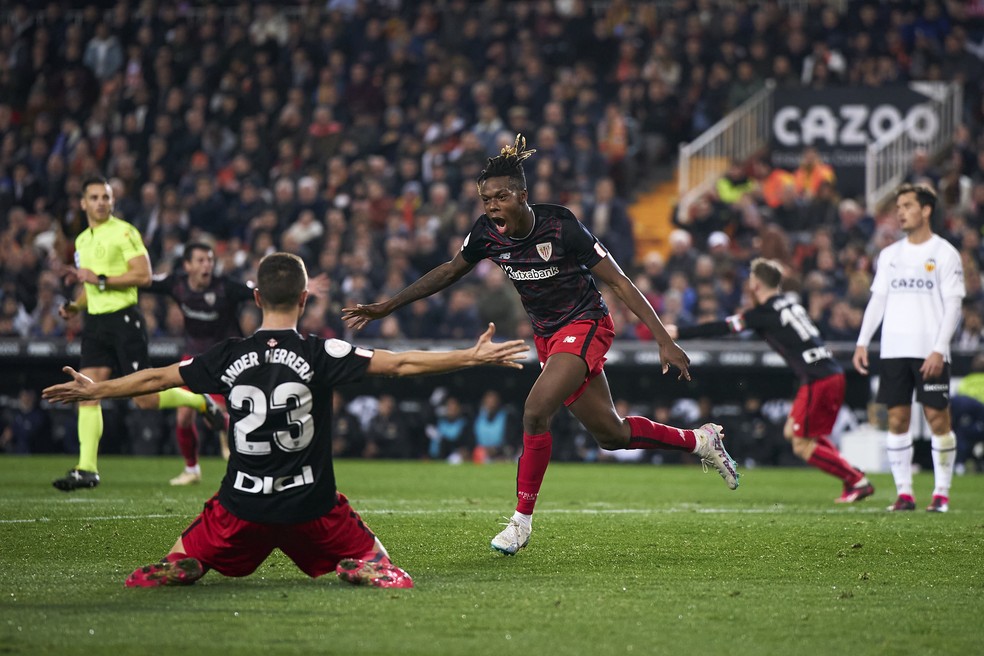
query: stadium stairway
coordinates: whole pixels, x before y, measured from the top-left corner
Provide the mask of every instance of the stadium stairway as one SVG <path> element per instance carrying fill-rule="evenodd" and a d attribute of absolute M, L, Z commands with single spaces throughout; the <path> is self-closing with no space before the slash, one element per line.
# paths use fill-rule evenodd
<path fill-rule="evenodd" d="M 649 252 L 656 251 L 667 257 L 669 252 L 669 235 L 673 228 L 671 217 L 678 199 L 678 183 L 675 175 L 670 179 L 661 181 L 650 190 L 639 195 L 628 211 L 632 220 L 636 249 L 636 258 L 639 263 Z"/>

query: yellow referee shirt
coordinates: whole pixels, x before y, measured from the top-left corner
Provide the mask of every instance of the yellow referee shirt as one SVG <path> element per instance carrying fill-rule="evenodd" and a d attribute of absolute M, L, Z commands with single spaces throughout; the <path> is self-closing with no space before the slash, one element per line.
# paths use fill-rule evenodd
<path fill-rule="evenodd" d="M 128 269 L 127 262 L 133 258 L 148 253 L 137 229 L 123 220 L 110 216 L 106 222 L 94 228 L 87 228 L 76 239 L 75 263 L 77 268 L 87 268 L 98 275 L 115 276 L 124 274 Z M 107 289 L 101 292 L 96 284 L 85 283 L 87 306 L 87 313 L 96 315 L 112 313 L 136 304 L 138 300 L 138 288 L 134 286 L 123 289 Z"/>

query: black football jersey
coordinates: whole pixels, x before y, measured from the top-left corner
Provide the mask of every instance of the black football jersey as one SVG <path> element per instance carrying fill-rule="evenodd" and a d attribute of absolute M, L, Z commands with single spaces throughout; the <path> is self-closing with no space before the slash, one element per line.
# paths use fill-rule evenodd
<path fill-rule="evenodd" d="M 562 206 L 547 204 L 530 205 L 535 217 L 532 232 L 524 238 L 515 239 L 499 234 L 494 223 L 484 214 L 478 219 L 463 243 L 461 254 L 466 261 L 473 264 L 487 257 L 496 263 L 513 283 L 531 320 L 536 336 L 548 337 L 574 320 L 602 318 L 609 312 L 589 270 L 609 254 L 607 250 L 577 219 L 571 211 Z"/>
<path fill-rule="evenodd" d="M 843 372 L 842 368 L 825 345 L 817 328 L 804 308 L 791 296 L 777 294 L 758 306 L 731 316 L 722 321 L 679 328 L 679 339 L 738 333 L 748 329 L 755 331 L 780 355 L 802 380 L 816 380 Z"/>
<path fill-rule="evenodd" d="M 247 285 L 218 276 L 213 276 L 207 288 L 197 292 L 190 286 L 187 274 L 179 273 L 153 279 L 146 291 L 169 296 L 176 301 L 183 315 L 186 339 L 186 352 L 190 354 L 201 353 L 226 338 L 242 336 L 238 319 L 238 304 L 253 300 L 253 290 Z"/>
<path fill-rule="evenodd" d="M 219 494 L 220 502 L 238 518 L 267 523 L 299 523 L 321 517 L 335 505 L 336 492 L 332 461 L 332 387 L 363 378 L 373 353 L 338 339 L 327 340 L 313 336 L 303 337 L 293 330 L 261 330 L 249 338 L 229 339 L 181 364 L 181 375 L 190 390 L 200 393 L 222 393 L 226 398 L 230 417 L 229 438 L 231 454 Z"/>

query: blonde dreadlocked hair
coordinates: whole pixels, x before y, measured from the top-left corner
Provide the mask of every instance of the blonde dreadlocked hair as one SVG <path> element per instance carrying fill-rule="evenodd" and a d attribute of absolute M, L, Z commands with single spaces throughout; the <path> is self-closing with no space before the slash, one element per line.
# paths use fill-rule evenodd
<path fill-rule="evenodd" d="M 496 177 L 507 177 L 510 181 L 510 186 L 522 190 L 526 190 L 526 177 L 521 163 L 536 153 L 536 149 L 526 149 L 526 138 L 521 134 L 517 134 L 514 145 L 503 147 L 499 155 L 488 159 L 486 167 L 476 179 L 479 184 L 486 179 Z"/>

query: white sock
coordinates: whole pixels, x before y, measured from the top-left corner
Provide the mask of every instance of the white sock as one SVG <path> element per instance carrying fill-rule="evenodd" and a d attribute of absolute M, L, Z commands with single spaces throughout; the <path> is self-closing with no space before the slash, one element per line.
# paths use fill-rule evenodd
<path fill-rule="evenodd" d="M 913 496 L 912 475 L 912 465 L 913 449 L 911 436 L 908 432 L 903 434 L 895 434 L 888 432 L 886 443 L 888 460 L 892 471 L 898 494 Z"/>
<path fill-rule="evenodd" d="M 185 466 L 185 472 L 191 474 L 199 474 L 199 476 L 201 472 L 200 465 L 196 464 L 195 466 L 191 467 Z"/>
<path fill-rule="evenodd" d="M 695 438 L 695 446 L 692 453 L 696 454 L 700 454 L 705 448 L 709 440 L 706 434 L 702 431 L 694 429 L 693 431 Z"/>
<path fill-rule="evenodd" d="M 517 511 L 513 513 L 512 519 L 516 521 L 523 526 L 529 528 L 531 527 L 532 519 L 532 514 L 524 514 Z"/>
<path fill-rule="evenodd" d="M 942 436 L 933 435 L 931 439 L 932 455 L 934 466 L 934 473 L 935 483 L 934 496 L 941 496 L 948 497 L 953 475 L 956 450 L 956 438 L 954 433 L 952 431 Z"/>

